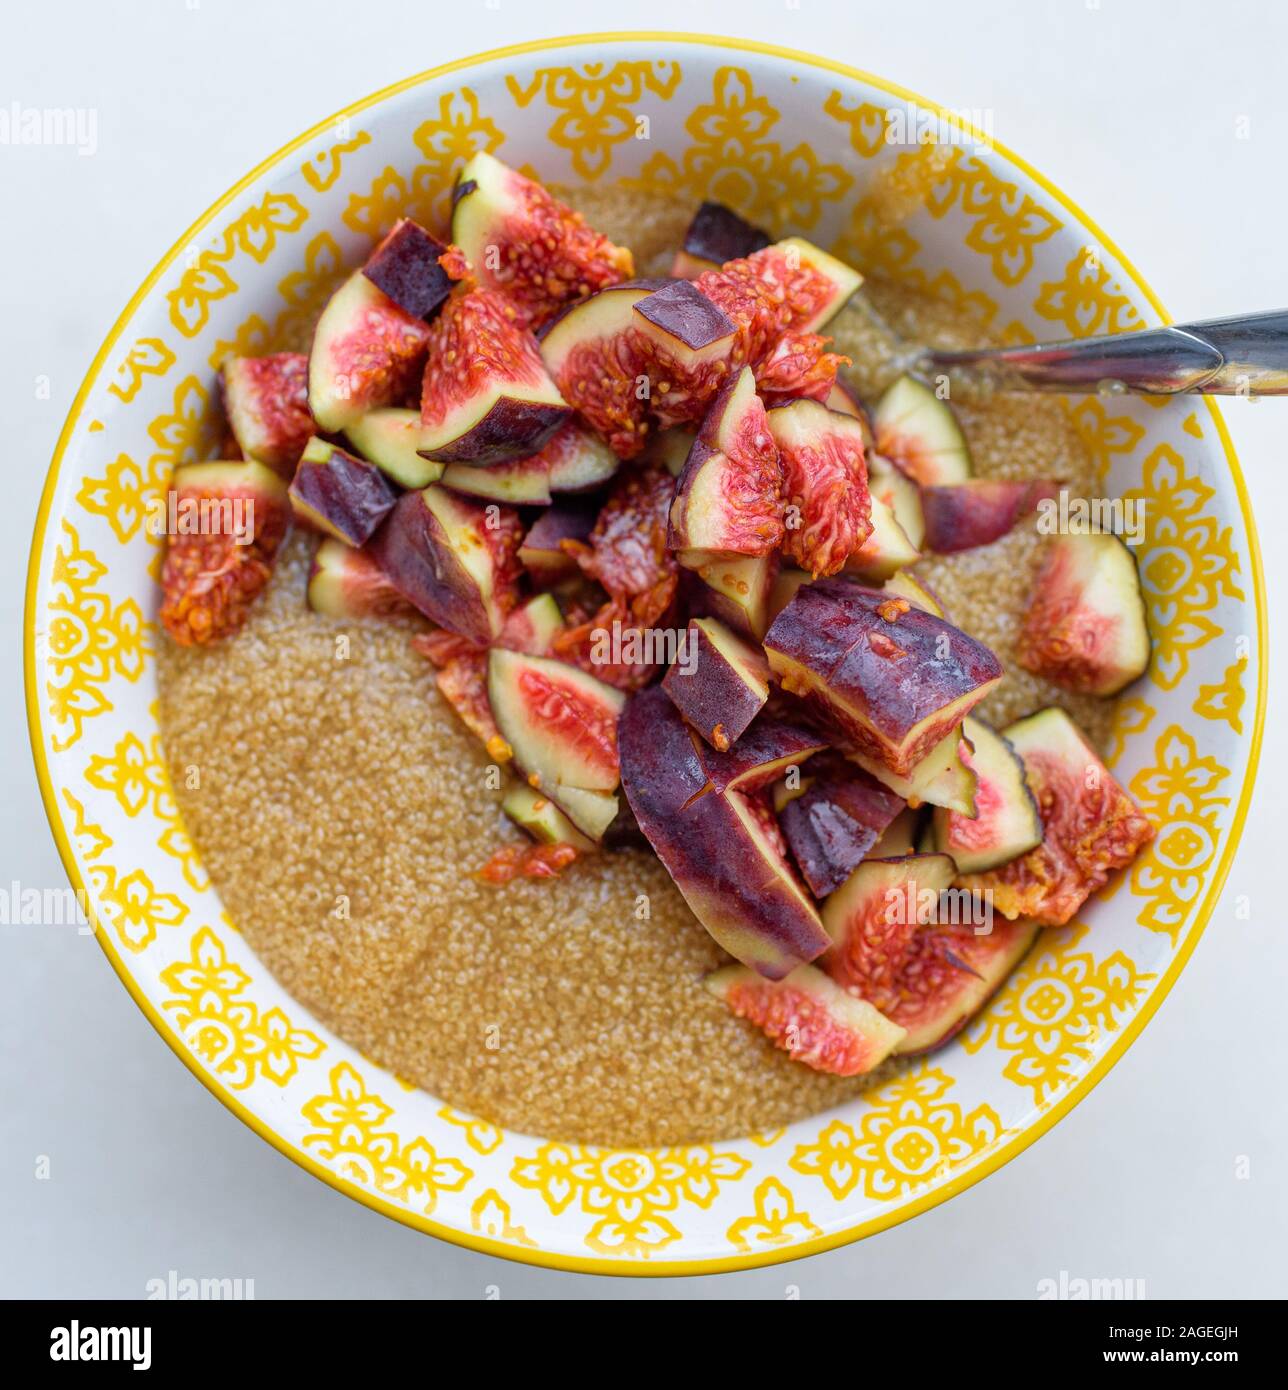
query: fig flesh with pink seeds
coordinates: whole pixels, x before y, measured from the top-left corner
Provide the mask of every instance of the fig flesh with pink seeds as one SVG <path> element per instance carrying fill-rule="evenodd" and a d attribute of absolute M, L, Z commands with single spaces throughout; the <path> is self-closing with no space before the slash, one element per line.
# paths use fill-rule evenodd
<path fill-rule="evenodd" d="M 219 370 L 223 402 L 228 424 L 243 455 L 267 465 L 288 479 L 314 429 L 308 403 L 308 357 L 298 353 L 280 353 L 259 357 L 234 357 L 226 359 Z"/>

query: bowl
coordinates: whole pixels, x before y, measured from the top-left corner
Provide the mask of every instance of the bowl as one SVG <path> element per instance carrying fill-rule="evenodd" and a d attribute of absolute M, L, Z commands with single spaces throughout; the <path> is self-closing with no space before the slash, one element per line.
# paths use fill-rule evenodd
<path fill-rule="evenodd" d="M 734 1269 L 823 1251 L 890 1226 L 951 1197 L 1009 1160 L 1071 1110 L 1132 1043 L 1184 967 L 1221 891 L 1249 802 L 1265 702 L 1264 594 L 1249 503 L 1222 420 L 1210 401 L 1085 396 L 1067 405 L 1112 494 L 1145 502 L 1140 566 L 1155 645 L 1150 673 L 1118 702 L 1110 762 L 1160 831 L 1130 873 L 1088 904 L 1075 925 L 1051 932 L 959 1040 L 856 1101 L 782 1129 L 679 1150 L 623 1151 L 588 1148 L 506 1131 L 411 1088 L 328 1032 L 267 974 L 222 908 L 177 812 L 159 747 L 155 686 L 157 548 L 145 523 L 173 468 L 212 451 L 212 357 L 296 345 L 339 277 L 403 211 L 445 221 L 454 169 L 478 148 L 565 185 L 623 179 L 692 197 L 710 196 L 974 310 L 983 324 L 1012 338 L 1052 339 L 1136 328 L 1168 320 L 1143 280 L 1096 226 L 1036 170 L 927 101 L 837 62 L 745 41 L 686 35 L 615 33 L 524 44 L 430 70 L 360 101 L 290 143 L 240 181 L 189 229 L 134 295 L 93 362 L 60 439 L 39 510 L 29 570 L 24 642 L 29 726 L 44 804 L 72 884 L 83 893 L 101 945 L 134 1000 L 195 1076 L 265 1139 L 334 1188 L 410 1226 L 497 1256 L 584 1272 L 685 1274 Z M 873 214 L 895 209 L 897 230 Z"/>

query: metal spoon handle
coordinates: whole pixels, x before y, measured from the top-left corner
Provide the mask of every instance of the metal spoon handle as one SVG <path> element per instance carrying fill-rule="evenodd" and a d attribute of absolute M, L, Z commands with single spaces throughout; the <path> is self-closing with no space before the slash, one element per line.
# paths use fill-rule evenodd
<path fill-rule="evenodd" d="M 1123 390 L 1158 395 L 1185 393 L 1262 396 L 1288 394 L 1288 309 L 1148 330 L 1030 346 L 962 351 L 928 351 L 917 365 L 930 372 L 967 370 L 972 376 L 984 375 L 996 390 L 1044 390 L 1077 393 Z"/>

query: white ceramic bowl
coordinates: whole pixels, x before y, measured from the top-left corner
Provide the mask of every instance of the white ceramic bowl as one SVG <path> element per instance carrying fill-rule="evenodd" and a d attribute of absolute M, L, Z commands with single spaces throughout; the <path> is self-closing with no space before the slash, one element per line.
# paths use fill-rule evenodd
<path fill-rule="evenodd" d="M 1140 560 L 1155 643 L 1152 673 L 1120 702 L 1114 769 L 1160 829 L 1150 850 L 1070 928 L 1051 933 L 961 1039 L 866 1098 L 780 1131 L 682 1150 L 630 1153 L 583 1149 L 497 1129 L 405 1086 L 328 1032 L 276 984 L 227 919 L 178 818 L 159 749 L 154 700 L 158 550 L 145 533 L 144 510 L 177 465 L 209 454 L 212 360 L 228 342 L 250 352 L 294 344 L 336 280 L 404 210 L 443 223 L 454 169 L 480 147 L 561 183 L 629 178 L 691 197 L 717 196 L 777 229 L 798 231 L 858 263 L 914 278 L 1018 337 L 1053 338 L 1132 328 L 1166 319 L 1146 285 L 1097 228 L 1040 175 L 1001 148 L 892 146 L 898 120 L 944 114 L 897 88 L 834 62 L 742 41 L 647 34 L 601 35 L 524 45 L 448 65 L 388 88 L 297 139 L 242 180 L 186 233 L 125 308 L 77 395 L 49 475 L 33 542 L 26 616 L 27 691 L 33 749 L 47 812 L 73 885 L 86 889 L 108 957 L 140 1007 L 195 1075 L 262 1136 L 332 1186 L 405 1223 L 477 1249 L 535 1263 L 597 1272 L 684 1273 L 738 1268 L 829 1248 L 896 1223 L 962 1190 L 1030 1144 L 1087 1093 L 1135 1038 L 1187 960 L 1226 876 L 1249 799 L 1264 704 L 1264 600 L 1249 504 L 1219 415 L 1208 402 L 1085 398 L 1069 407 L 1103 465 L 1109 492 L 1146 498 L 1147 534 Z M 882 233 L 868 214 L 896 197 L 909 215 L 898 233 Z"/>

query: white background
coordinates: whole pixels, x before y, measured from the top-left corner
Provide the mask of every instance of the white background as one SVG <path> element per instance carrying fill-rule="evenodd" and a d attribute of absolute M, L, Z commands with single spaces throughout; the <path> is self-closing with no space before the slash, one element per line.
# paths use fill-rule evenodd
<path fill-rule="evenodd" d="M 1269 0 L 1216 8 L 1199 0 L 798 0 L 618 0 L 614 3 L 372 0 L 83 0 L 9 8 L 0 45 L 0 105 L 97 108 L 99 152 L 0 148 L 0 419 L 3 423 L 3 614 L 9 677 L 0 693 L 4 746 L 0 884 L 65 885 L 37 795 L 21 709 L 22 582 L 38 495 L 63 418 L 94 353 L 129 296 L 183 229 L 252 165 L 341 106 L 412 72 L 520 39 L 613 28 L 701 28 L 813 50 L 875 72 L 955 108 L 992 109 L 995 136 L 1037 165 L 1108 230 L 1178 318 L 1288 305 L 1285 262 L 1288 8 Z M 1149 1296 L 1288 1295 L 1283 1023 L 1288 982 L 1288 930 L 1281 905 L 1288 813 L 1282 693 L 1275 675 L 1258 789 L 1227 891 L 1185 973 L 1141 1039 L 1087 1100 L 1036 1145 L 975 1188 L 916 1220 L 849 1248 L 783 1267 L 698 1279 L 629 1282 L 529 1269 L 451 1247 L 387 1221 L 324 1187 L 243 1127 L 187 1073 L 130 1001 L 94 941 L 68 931 L 0 927 L 0 1294 L 142 1296 L 148 1279 L 167 1275 L 253 1278 L 257 1295 L 482 1297 L 491 1284 L 506 1298 L 781 1298 L 790 1284 L 804 1297 L 1034 1297 L 1039 1279 L 1070 1276 L 1143 1279 Z M 1285 592 L 1288 400 L 1226 408 L 1262 532 L 1272 613 Z M 38 1154 L 50 1158 L 50 1180 L 34 1179 Z M 1236 918 L 1235 895 L 1249 897 L 1251 920 Z M 50 400 L 37 400 L 37 377 L 50 378 Z"/>

